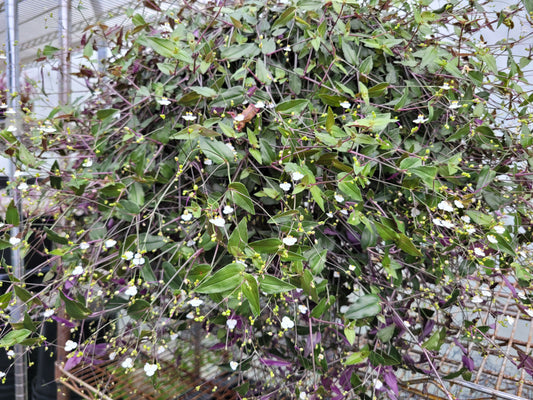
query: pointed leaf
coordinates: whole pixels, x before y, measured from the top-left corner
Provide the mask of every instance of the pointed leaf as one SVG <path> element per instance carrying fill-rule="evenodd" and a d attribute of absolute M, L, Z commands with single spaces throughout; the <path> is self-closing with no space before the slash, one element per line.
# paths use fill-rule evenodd
<path fill-rule="evenodd" d="M 270 275 L 266 275 L 262 278 L 260 278 L 260 287 L 262 291 L 268 294 L 274 294 L 287 292 L 296 289 L 296 286 Z"/>
<path fill-rule="evenodd" d="M 374 316 L 381 312 L 380 298 L 374 294 L 367 294 L 358 298 L 348 309 L 345 314 L 346 318 L 355 320 Z"/>
<path fill-rule="evenodd" d="M 227 265 L 218 271 L 199 285 L 195 290 L 196 292 L 209 294 L 216 293 L 220 293 L 234 289 L 240 285 L 243 281 L 242 273 L 246 267 L 240 263 L 233 263 L 228 265 Z"/>

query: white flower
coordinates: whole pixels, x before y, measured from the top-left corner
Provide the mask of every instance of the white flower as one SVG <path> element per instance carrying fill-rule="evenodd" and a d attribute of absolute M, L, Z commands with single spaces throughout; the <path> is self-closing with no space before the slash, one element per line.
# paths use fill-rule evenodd
<path fill-rule="evenodd" d="M 413 123 L 417 124 L 421 124 L 427 122 L 428 120 L 426 117 L 425 119 L 423 114 L 419 114 L 417 119 L 413 120 Z"/>
<path fill-rule="evenodd" d="M 122 256 L 122 258 L 128 261 L 132 260 L 134 256 L 134 253 L 131 251 L 126 251 Z"/>
<path fill-rule="evenodd" d="M 166 33 L 172 33 L 173 31 L 173 30 L 169 23 L 167 22 L 168 23 L 164 23 L 160 28 L 161 32 Z"/>
<path fill-rule="evenodd" d="M 342 312 L 343 314 L 347 312 L 349 307 L 346 305 L 342 305 L 344 306 L 341 306 L 339 310 L 341 314 Z"/>
<path fill-rule="evenodd" d="M 258 101 L 255 105 L 256 108 L 260 109 L 265 107 L 265 103 L 264 102 L 260 100 L 261 101 Z"/>
<path fill-rule="evenodd" d="M 226 146 L 234 153 L 236 153 L 234 146 L 230 143 L 225 143 Z"/>
<path fill-rule="evenodd" d="M 147 376 L 149 376 L 149 377 L 154 375 L 158 368 L 157 364 L 153 364 L 147 363 L 144 366 L 144 370 Z"/>
<path fill-rule="evenodd" d="M 486 297 L 490 297 L 492 296 L 492 292 L 491 291 L 487 289 L 483 289 L 481 292 L 482 296 Z"/>
<path fill-rule="evenodd" d="M 191 239 L 187 241 L 186 246 L 189 247 L 193 247 L 195 245 L 195 241 Z"/>
<path fill-rule="evenodd" d="M 83 167 L 88 168 L 92 166 L 93 164 L 93 163 L 92 159 L 87 158 L 83 161 L 82 165 Z"/>
<path fill-rule="evenodd" d="M 300 391 L 299 398 L 301 400 L 307 400 L 308 398 L 307 393 L 304 391 Z"/>
<path fill-rule="evenodd" d="M 205 165 L 209 166 L 213 164 L 213 161 L 210 159 L 206 158 L 204 161 L 204 165 Z"/>
<path fill-rule="evenodd" d="M 17 188 L 18 190 L 23 191 L 28 190 L 29 186 L 28 187 L 27 183 L 23 182 L 19 184 Z"/>
<path fill-rule="evenodd" d="M 237 362 L 233 361 L 232 360 L 229 364 L 231 369 L 234 371 L 238 368 L 239 364 Z"/>
<path fill-rule="evenodd" d="M 487 240 L 491 243 L 495 244 L 499 242 L 498 241 L 497 238 L 493 235 L 487 235 Z"/>
<path fill-rule="evenodd" d="M 192 121 L 196 120 L 196 116 L 191 113 L 192 112 L 188 112 L 183 116 L 182 117 L 183 119 L 187 121 Z"/>
<path fill-rule="evenodd" d="M 192 311 L 190 312 L 186 315 L 187 320 L 188 319 L 194 319 L 195 317 L 194 313 Z"/>
<path fill-rule="evenodd" d="M 304 176 L 305 175 L 297 171 L 293 173 L 292 173 L 291 177 L 293 181 L 298 181 L 302 179 L 303 179 Z"/>
<path fill-rule="evenodd" d="M 345 200 L 343 196 L 339 194 L 335 194 L 334 198 L 335 198 L 336 201 L 340 203 L 344 202 L 344 200 Z"/>
<path fill-rule="evenodd" d="M 12 125 L 9 125 L 7 129 L 5 129 L 9 132 L 15 132 L 17 130 L 16 126 Z"/>
<path fill-rule="evenodd" d="M 471 301 L 475 304 L 478 304 L 483 302 L 484 301 L 479 295 L 475 295 L 472 299 Z"/>
<path fill-rule="evenodd" d="M 124 293 L 126 295 L 131 297 L 136 295 L 138 292 L 136 286 L 129 286 Z"/>
<path fill-rule="evenodd" d="M 511 325 L 513 325 L 515 321 L 515 317 L 514 319 L 513 317 L 508 315 L 507 317 L 506 315 L 506 321 Z"/>
<path fill-rule="evenodd" d="M 281 323 L 281 327 L 284 329 L 291 329 L 294 327 L 294 323 L 289 317 L 285 316 L 282 319 Z"/>
<path fill-rule="evenodd" d="M 40 128 L 40 130 L 44 133 L 51 133 L 56 132 L 56 128 L 50 125 L 45 125 Z"/>
<path fill-rule="evenodd" d="M 6 373 L 2 371 L 0 371 L 0 379 L 6 376 Z"/>
<path fill-rule="evenodd" d="M 91 247 L 90 246 L 87 242 L 82 242 L 79 246 L 81 250 L 85 250 Z"/>
<path fill-rule="evenodd" d="M 526 309 L 525 311 L 528 315 L 529 316 L 533 318 L 533 310 L 531 309 Z"/>
<path fill-rule="evenodd" d="M 446 82 L 441 86 L 439 87 L 444 90 L 448 90 L 451 89 L 451 88 L 447 82 Z"/>
<path fill-rule="evenodd" d="M 187 211 L 189 210 L 185 210 L 183 214 L 182 214 L 180 218 L 184 221 L 188 222 L 189 221 L 192 219 L 192 214 Z"/>
<path fill-rule="evenodd" d="M 461 106 L 458 101 L 457 102 L 456 100 L 451 102 L 448 108 L 453 110 L 454 109 L 460 108 Z"/>
<path fill-rule="evenodd" d="M 348 211 L 344 209 L 343 209 L 339 211 L 341 212 L 340 213 L 344 215 L 348 215 Z"/>
<path fill-rule="evenodd" d="M 6 354 L 8 357 L 13 357 L 15 356 L 15 352 L 12 350 L 8 350 Z"/>
<path fill-rule="evenodd" d="M 227 215 L 228 214 L 232 214 L 234 212 L 234 208 L 228 205 L 225 205 L 225 206 L 222 212 Z"/>
<path fill-rule="evenodd" d="M 356 268 L 356 266 L 351 264 L 350 264 L 348 268 L 349 268 L 350 271 L 354 271 Z"/>
<path fill-rule="evenodd" d="M 157 348 L 156 352 L 158 355 L 164 353 L 166 350 L 165 346 L 161 345 Z"/>
<path fill-rule="evenodd" d="M 411 323 L 407 320 L 405 320 L 404 322 L 403 320 L 403 324 L 406 328 L 410 328 L 411 327 Z"/>
<path fill-rule="evenodd" d="M 446 228 L 451 229 L 455 228 L 455 224 L 452 222 L 448 220 L 443 220 L 442 222 L 442 226 Z"/>
<path fill-rule="evenodd" d="M 129 368 L 133 368 L 133 362 L 132 358 L 129 357 L 125 359 L 121 364 L 122 367 L 127 369 Z"/>
<path fill-rule="evenodd" d="M 411 215 L 414 219 L 415 218 L 421 214 L 421 212 L 418 208 L 414 207 L 411 210 Z"/>
<path fill-rule="evenodd" d="M 339 104 L 342 108 L 347 109 L 349 109 L 351 107 L 351 103 L 347 101 L 344 101 Z"/>
<path fill-rule="evenodd" d="M 475 247 L 474 250 L 474 254 L 479 257 L 485 257 L 485 253 L 481 248 L 477 247 Z"/>
<path fill-rule="evenodd" d="M 382 388 L 383 387 L 383 383 L 379 380 L 377 378 L 373 380 L 374 388 L 374 389 L 378 390 Z"/>
<path fill-rule="evenodd" d="M 469 234 L 473 234 L 476 230 L 475 227 L 469 224 L 468 224 L 464 226 L 465 231 Z"/>
<path fill-rule="evenodd" d="M 71 273 L 71 275 L 76 276 L 83 274 L 84 270 L 82 266 L 83 265 L 77 265 Z"/>
<path fill-rule="evenodd" d="M 8 115 L 12 115 L 16 114 L 15 110 L 12 108 L 10 108 L 4 112 L 6 113 L 4 114 Z"/>
<path fill-rule="evenodd" d="M 198 307 L 204 303 L 203 300 L 196 298 L 195 298 L 188 301 L 189 305 L 191 305 L 193 307 Z"/>
<path fill-rule="evenodd" d="M 145 262 L 145 260 L 141 253 L 135 253 L 134 257 L 132 261 L 133 264 L 139 266 L 139 265 L 143 265 Z"/>
<path fill-rule="evenodd" d="M 464 207 L 463 203 L 459 200 L 454 200 L 454 203 L 457 208 L 461 209 L 465 208 Z"/>
<path fill-rule="evenodd" d="M 50 318 L 53 314 L 54 316 L 54 310 L 52 309 L 46 309 L 43 313 L 43 317 L 46 318 Z"/>
<path fill-rule="evenodd" d="M 235 116 L 234 119 L 235 122 L 242 122 L 244 119 L 245 118 L 243 114 L 239 114 Z"/>
<path fill-rule="evenodd" d="M 235 319 L 228 319 L 226 322 L 227 327 L 231 330 L 233 330 L 236 326 L 238 321 Z"/>
<path fill-rule="evenodd" d="M 217 218 L 210 219 L 209 222 L 218 227 L 224 227 L 225 223 L 225 219 L 221 217 L 215 217 Z"/>
<path fill-rule="evenodd" d="M 13 246 L 14 246 L 18 245 L 21 241 L 21 239 L 14 236 L 12 236 L 11 238 L 10 236 L 9 243 Z"/>
<path fill-rule="evenodd" d="M 340 273 L 338 271 L 334 271 L 333 273 L 333 277 L 336 278 L 340 278 Z"/>
<path fill-rule="evenodd" d="M 326 214 L 328 218 L 333 218 L 333 213 L 329 212 L 326 213 Z"/>
<path fill-rule="evenodd" d="M 20 171 L 21 170 L 16 170 L 14 174 L 15 179 L 16 178 L 24 175 L 24 172 Z"/>
<path fill-rule="evenodd" d="M 285 182 L 281 183 L 280 182 L 279 186 L 284 192 L 285 190 L 285 192 L 290 190 L 292 186 L 291 183 Z"/>
<path fill-rule="evenodd" d="M 169 98 L 163 97 L 162 98 L 157 100 L 157 102 L 161 105 L 166 106 L 171 104 L 171 102 L 167 99 Z"/>
<path fill-rule="evenodd" d="M 293 246 L 297 241 L 297 238 L 294 237 L 289 235 L 290 236 L 284 237 L 282 241 L 285 245 L 289 246 Z"/>
<path fill-rule="evenodd" d="M 116 352 L 113 352 L 109 354 L 109 358 L 110 360 L 114 360 L 116 358 L 117 354 Z"/>
<path fill-rule="evenodd" d="M 517 294 L 518 297 L 524 300 L 527 298 L 524 291 L 518 291 Z"/>
<path fill-rule="evenodd" d="M 502 225 L 498 225 L 494 227 L 493 226 L 493 230 L 497 233 L 500 234 L 504 234 L 505 232 L 505 227 L 501 226 Z"/>
<path fill-rule="evenodd" d="M 439 203 L 437 207 L 443 211 L 452 212 L 454 211 L 454 209 L 451 203 L 445 200 Z"/>
<path fill-rule="evenodd" d="M 307 314 L 308 310 L 308 308 L 304 305 L 298 305 L 299 312 L 303 314 Z"/>
<path fill-rule="evenodd" d="M 114 246 L 115 246 L 116 242 L 117 244 L 116 240 L 112 239 L 109 239 L 105 241 L 104 245 L 106 248 L 110 248 Z"/>
<path fill-rule="evenodd" d="M 470 223 L 471 221 L 470 217 L 467 215 L 465 215 L 461 217 L 461 220 L 466 223 Z"/>
<path fill-rule="evenodd" d="M 71 340 L 67 340 L 65 343 L 64 350 L 68 352 L 73 350 L 77 348 L 77 343 Z"/>

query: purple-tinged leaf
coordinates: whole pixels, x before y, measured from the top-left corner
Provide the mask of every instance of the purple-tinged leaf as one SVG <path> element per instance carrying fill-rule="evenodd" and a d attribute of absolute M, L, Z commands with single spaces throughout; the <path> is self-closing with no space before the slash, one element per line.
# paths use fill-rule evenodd
<path fill-rule="evenodd" d="M 517 349 L 518 356 L 520 361 L 519 365 L 517 367 L 518 369 L 523 368 L 526 372 L 532 376 L 533 376 L 533 358 L 525 353 L 519 349 Z"/>
<path fill-rule="evenodd" d="M 435 325 L 435 321 L 433 320 L 428 320 L 425 325 L 423 330 L 419 338 L 420 341 L 424 340 L 428 335 L 432 332 Z"/>
<path fill-rule="evenodd" d="M 290 366 L 293 364 L 291 362 L 283 361 L 284 360 L 269 359 L 261 358 L 259 361 L 263 364 L 270 366 L 285 367 Z"/>
<path fill-rule="evenodd" d="M 389 388 L 393 391 L 395 395 L 398 395 L 399 391 L 396 377 L 393 371 L 389 370 L 383 374 L 383 377 L 384 381 Z"/>
<path fill-rule="evenodd" d="M 473 359 L 465 355 L 462 356 L 462 361 L 465 368 L 469 370 L 467 371 L 473 371 L 475 367 Z"/>
<path fill-rule="evenodd" d="M 65 364 L 64 369 L 67 371 L 71 370 L 73 368 L 79 364 L 80 364 L 83 358 L 83 356 L 79 355 L 81 356 L 75 356 L 68 359 Z"/>

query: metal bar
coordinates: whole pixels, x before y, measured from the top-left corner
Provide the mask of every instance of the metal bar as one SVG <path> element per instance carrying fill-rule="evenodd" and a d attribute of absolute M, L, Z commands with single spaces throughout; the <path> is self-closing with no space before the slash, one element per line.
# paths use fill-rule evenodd
<path fill-rule="evenodd" d="M 60 95 L 59 101 L 63 104 L 68 104 L 70 100 L 71 84 L 71 61 L 70 57 L 71 51 L 72 14 L 71 7 L 71 0 L 58 0 L 59 11 L 58 32 L 61 50 L 60 51 L 60 58 L 59 97 Z"/>
<path fill-rule="evenodd" d="M 18 2 L 15 0 L 6 0 L 5 4 L 6 18 L 6 30 L 7 46 L 6 50 L 7 62 L 8 97 L 7 102 L 8 106 L 14 111 L 13 118 L 10 123 L 15 127 L 15 136 L 18 136 L 21 129 L 20 102 L 20 78 L 18 16 Z M 14 363 L 15 379 L 15 400 L 26 400 L 28 396 L 27 386 L 27 364 L 26 353 L 22 345 L 18 344 L 13 348 L 16 354 Z M 22 281 L 24 273 L 24 265 L 19 248 L 16 246 L 11 248 L 12 263 L 13 273 L 16 278 Z M 21 220 L 18 226 L 12 227 L 10 233 L 12 237 L 18 237 L 21 235 L 20 226 L 23 216 L 18 189 L 13 188 L 11 192 L 12 198 L 14 203 L 18 209 Z M 12 322 L 20 322 L 23 318 L 25 305 L 23 301 L 18 300 L 11 314 Z M 8 176 L 10 181 L 14 182 L 15 166 L 12 159 L 9 161 Z"/>

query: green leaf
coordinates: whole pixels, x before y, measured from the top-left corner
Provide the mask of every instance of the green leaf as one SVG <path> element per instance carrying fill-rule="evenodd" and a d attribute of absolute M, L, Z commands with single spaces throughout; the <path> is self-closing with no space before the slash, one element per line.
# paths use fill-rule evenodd
<path fill-rule="evenodd" d="M 272 29 L 273 29 L 287 25 L 288 23 L 294 19 L 296 7 L 288 7 L 276 20 L 272 25 Z"/>
<path fill-rule="evenodd" d="M 276 238 L 270 238 L 268 239 L 264 239 L 253 242 L 249 244 L 252 249 L 258 253 L 263 254 L 273 254 L 277 253 L 279 248 L 282 244 L 282 241 Z"/>
<path fill-rule="evenodd" d="M 281 103 L 276 106 L 276 111 L 285 114 L 289 114 L 293 113 L 295 114 L 300 113 L 309 105 L 309 101 L 304 99 L 298 99 L 286 101 Z"/>
<path fill-rule="evenodd" d="M 220 293 L 234 289 L 243 283 L 244 276 L 243 278 L 242 273 L 246 267 L 241 263 L 233 263 L 228 265 L 227 265 L 218 271 L 212 276 L 201 283 L 195 290 L 196 292 L 209 294 Z"/>
<path fill-rule="evenodd" d="M 25 329 L 19 329 L 17 330 L 13 330 L 6 334 L 0 341 L 0 346 L 8 348 L 15 345 L 20 343 L 32 334 L 32 331 Z"/>
<path fill-rule="evenodd" d="M 309 266 L 314 275 L 319 275 L 322 271 L 324 269 L 327 258 L 327 249 L 325 249 L 320 252 L 314 251 L 314 253 L 309 259 Z"/>
<path fill-rule="evenodd" d="M 141 233 L 138 237 L 138 246 L 139 250 L 144 250 L 150 252 L 158 249 L 162 247 L 166 244 L 166 240 L 164 236 L 153 235 L 146 233 Z"/>
<path fill-rule="evenodd" d="M 466 213 L 475 223 L 484 226 L 489 226 L 493 224 L 494 220 L 495 219 L 491 216 L 483 213 L 484 212 L 473 210 L 467 210 Z"/>
<path fill-rule="evenodd" d="M 258 287 L 257 282 L 254 276 L 249 274 L 245 274 L 245 279 L 241 288 L 242 292 L 248 301 L 254 317 L 258 317 L 260 313 L 260 304 Z"/>
<path fill-rule="evenodd" d="M 419 167 L 411 168 L 409 171 L 418 177 L 422 179 L 422 180 L 428 187 L 433 188 L 437 172 L 437 167 L 431 166 L 421 166 Z"/>
<path fill-rule="evenodd" d="M 214 90 L 208 87 L 192 86 L 188 89 L 190 89 L 201 96 L 209 98 L 217 96 L 217 92 Z"/>
<path fill-rule="evenodd" d="M 386 93 L 388 88 L 390 84 L 387 82 L 383 82 L 379 84 L 372 87 L 368 89 L 368 93 L 369 97 L 378 97 Z"/>
<path fill-rule="evenodd" d="M 414 157 L 410 157 L 403 159 L 400 164 L 399 168 L 403 170 L 408 170 L 411 168 L 418 167 L 422 165 L 422 162 L 420 158 Z"/>
<path fill-rule="evenodd" d="M 371 56 L 369 56 L 363 60 L 359 67 L 359 73 L 364 74 L 362 75 L 367 75 L 372 71 L 373 67 L 373 57 Z"/>
<path fill-rule="evenodd" d="M 363 99 L 365 103 L 366 104 L 368 105 L 370 100 L 369 99 L 369 93 L 368 89 L 365 84 L 360 81 L 359 82 L 359 93 L 360 95 Z"/>
<path fill-rule="evenodd" d="M 390 113 L 375 113 L 371 116 L 367 117 L 355 121 L 349 125 L 363 128 L 367 128 L 373 132 L 377 132 L 378 133 L 382 131 L 386 128 L 388 124 L 395 122 L 396 120 L 392 118 Z"/>
<path fill-rule="evenodd" d="M 255 215 L 255 211 L 254 206 L 248 191 L 245 185 L 239 182 L 235 182 L 228 185 L 228 190 L 232 198 L 233 202 L 243 209 L 250 213 L 250 214 Z"/>
<path fill-rule="evenodd" d="M 9 304 L 11 302 L 12 298 L 12 294 L 13 293 L 9 292 L 1 295 L 0 296 L 0 309 L 4 310 Z M 4 284 L 6 284 L 5 282 Z"/>
<path fill-rule="evenodd" d="M 20 224 L 20 217 L 16 206 L 15 205 L 13 199 L 9 204 L 7 209 L 6 212 L 5 222 L 10 225 L 17 226 Z"/>
<path fill-rule="evenodd" d="M 50 170 L 50 186 L 55 189 L 60 190 L 61 190 L 62 186 L 62 180 L 58 161 L 56 160 L 55 160 Z"/>
<path fill-rule="evenodd" d="M 352 327 L 345 327 L 344 332 L 344 334 L 348 342 L 353 346 L 355 342 L 356 338 L 356 330 Z"/>
<path fill-rule="evenodd" d="M 402 233 L 398 233 L 397 235 L 397 239 L 396 243 L 400 249 L 401 249 L 408 254 L 414 256 L 419 256 L 421 257 L 423 255 L 418 248 L 414 245 L 412 241 L 409 237 Z"/>
<path fill-rule="evenodd" d="M 244 217 L 239 223 L 230 236 L 228 243 L 228 251 L 236 257 L 243 256 L 243 250 L 247 244 L 248 240 L 247 225 L 247 221 Z"/>
<path fill-rule="evenodd" d="M 317 185 L 313 185 L 310 189 L 310 193 L 311 193 L 313 199 L 316 203 L 321 209 L 323 211 L 325 211 L 324 204 L 324 199 L 322 198 L 322 194 L 323 194 L 321 190 Z"/>
<path fill-rule="evenodd" d="M 96 113 L 96 117 L 100 120 L 104 120 L 111 117 L 116 114 L 119 110 L 118 109 L 110 108 L 111 109 L 106 109 L 98 110 Z"/>
<path fill-rule="evenodd" d="M 230 164 L 234 163 L 234 155 L 231 149 L 223 143 L 217 140 L 200 137 L 199 141 L 200 145 L 200 148 L 206 157 L 210 159 L 217 164 Z"/>
<path fill-rule="evenodd" d="M 55 55 L 60 49 L 49 45 L 45 45 L 43 49 L 43 55 L 47 57 Z"/>
<path fill-rule="evenodd" d="M 434 332 L 428 340 L 422 344 L 422 347 L 428 349 L 426 350 L 435 351 L 439 351 L 441 347 L 444 343 L 446 338 L 446 330 L 443 326 L 439 331 Z"/>
<path fill-rule="evenodd" d="M 338 187 L 342 192 L 348 196 L 351 201 L 362 202 L 363 200 L 360 189 L 359 188 L 353 179 L 349 174 L 345 173 L 340 173 L 337 177 L 339 182 Z"/>
<path fill-rule="evenodd" d="M 266 275 L 259 279 L 259 285 L 262 291 L 268 294 L 274 294 L 287 292 L 296 289 L 296 286 L 270 275 Z"/>
<path fill-rule="evenodd" d="M 370 351 L 368 345 L 365 345 L 359 352 L 355 352 L 349 355 L 346 359 L 343 364 L 346 365 L 354 365 L 359 364 L 363 362 L 369 357 L 370 353 Z"/>
<path fill-rule="evenodd" d="M 489 166 L 484 166 L 479 174 L 477 181 L 476 187 L 477 191 L 489 185 L 494 179 L 496 175 L 496 172 L 492 170 Z"/>
<path fill-rule="evenodd" d="M 169 58 L 173 58 L 177 55 L 178 49 L 176 46 L 175 42 L 171 41 L 171 40 L 158 37 L 146 37 L 145 40 L 150 47 L 157 53 L 163 56 Z"/>
<path fill-rule="evenodd" d="M 245 43 L 247 44 L 234 45 L 226 47 L 221 50 L 221 57 L 230 61 L 234 61 L 242 59 L 251 58 L 255 57 L 260 53 L 260 49 L 257 45 L 250 43 Z"/>
<path fill-rule="evenodd" d="M 182 281 L 178 274 L 178 272 L 174 266 L 170 262 L 166 261 L 162 263 L 163 271 L 163 280 L 171 289 L 176 290 L 181 290 Z"/>
<path fill-rule="evenodd" d="M 187 279 L 194 283 L 194 282 L 203 280 L 211 271 L 212 269 L 210 265 L 208 264 L 197 264 L 199 265 L 195 265 L 190 269 L 186 275 Z"/>
<path fill-rule="evenodd" d="M 92 313 L 90 309 L 78 302 L 74 300 L 69 299 L 64 293 L 60 291 L 59 294 L 61 298 L 65 304 L 65 309 L 68 316 L 74 319 L 84 319 L 88 317 Z"/>
<path fill-rule="evenodd" d="M 135 320 L 139 320 L 147 317 L 149 313 L 151 310 L 151 305 L 145 300 L 141 299 L 137 299 L 132 305 L 128 307 L 127 313 L 129 317 L 133 318 Z"/>
<path fill-rule="evenodd" d="M 44 228 L 44 230 L 48 239 L 56 243 L 63 244 L 65 245 L 68 244 L 68 239 L 59 235 L 48 228 Z"/>
<path fill-rule="evenodd" d="M 351 305 L 349 307 L 345 314 L 345 318 L 357 320 L 374 316 L 381 312 L 380 298 L 374 294 L 367 294 L 360 297 Z"/>

